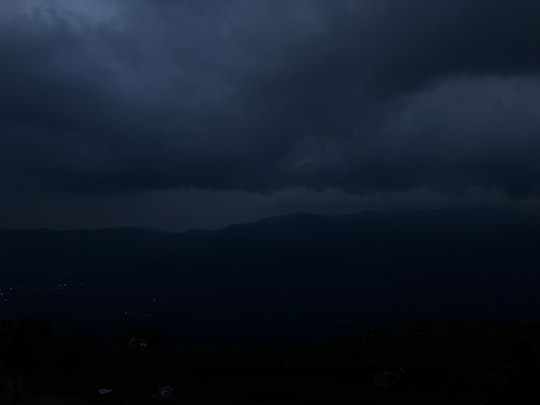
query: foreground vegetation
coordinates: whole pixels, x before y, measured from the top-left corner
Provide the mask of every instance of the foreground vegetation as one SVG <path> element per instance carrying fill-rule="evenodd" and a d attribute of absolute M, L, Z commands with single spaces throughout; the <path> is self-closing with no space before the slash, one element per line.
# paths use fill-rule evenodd
<path fill-rule="evenodd" d="M 237 404 L 516 404 L 525 398 L 536 397 L 540 378 L 540 347 L 536 325 L 531 323 L 465 322 L 409 322 L 373 329 L 368 333 L 347 341 L 335 342 L 292 351 L 277 351 L 270 346 L 242 347 L 200 345 L 187 348 L 168 348 L 158 333 L 134 331 L 104 344 L 93 343 L 83 338 L 54 337 L 44 333 L 29 333 L 35 352 L 26 376 L 26 394 L 35 401 L 49 397 L 119 404 L 143 404 L 157 402 L 188 404 L 226 403 Z M 375 386 L 374 377 L 385 370 L 400 376 L 385 388 Z M 174 387 L 173 397 L 166 399 L 153 399 L 157 386 L 166 384 Z M 130 335 L 137 335 L 145 345 L 129 345 Z M 112 394 L 98 395 L 98 388 L 113 389 Z"/>

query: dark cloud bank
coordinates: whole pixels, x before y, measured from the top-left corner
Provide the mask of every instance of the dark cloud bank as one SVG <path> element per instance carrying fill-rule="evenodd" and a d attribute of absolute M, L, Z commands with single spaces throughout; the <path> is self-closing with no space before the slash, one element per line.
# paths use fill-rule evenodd
<path fill-rule="evenodd" d="M 100 196 L 164 192 L 172 189 L 181 192 L 278 193 L 297 188 L 345 194 L 408 193 L 419 189 L 451 195 L 478 189 L 519 199 L 534 198 L 539 194 L 540 151 L 540 2 L 532 0 L 442 0 L 438 1 L 364 0 L 353 1 L 293 0 L 168 1 L 122 0 L 115 2 L 71 2 L 21 2 L 25 7 L 1 5 L 0 30 L 0 179 L 12 205 L 19 205 L 21 193 L 46 195 L 49 202 L 55 193 Z"/>

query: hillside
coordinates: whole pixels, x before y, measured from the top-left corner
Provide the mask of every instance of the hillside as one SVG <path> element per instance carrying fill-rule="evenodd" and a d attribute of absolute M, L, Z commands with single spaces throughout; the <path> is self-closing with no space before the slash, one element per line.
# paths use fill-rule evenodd
<path fill-rule="evenodd" d="M 540 344 L 537 324 L 490 322 L 446 322 L 440 321 L 388 324 L 352 338 L 295 350 L 276 350 L 269 346 L 246 347 L 226 345 L 200 345 L 171 349 L 158 348 L 151 345 L 144 349 L 131 349 L 115 340 L 98 345 L 83 339 L 52 337 L 33 341 L 36 353 L 26 375 L 27 404 L 77 403 L 142 404 L 161 403 L 203 405 L 220 404 L 371 404 L 511 404 L 540 399 L 537 388 L 540 377 Z M 376 384 L 378 374 L 404 370 L 402 379 L 384 389 Z M 161 401 L 152 400 L 157 386 L 166 384 L 174 387 L 173 398 Z M 112 390 L 110 395 L 100 396 L 97 391 L 100 387 Z"/>
<path fill-rule="evenodd" d="M 348 335 L 380 323 L 410 319 L 451 319 L 455 318 L 534 319 L 539 312 L 540 304 L 535 287 L 540 282 L 539 261 L 540 222 L 536 217 L 505 212 L 464 210 L 460 211 L 406 211 L 368 212 L 355 215 L 330 217 L 299 214 L 264 220 L 253 224 L 235 225 L 216 231 L 195 231 L 177 234 L 143 229 L 116 229 L 96 231 L 0 231 L 0 287 L 4 294 L 3 313 L 18 316 L 26 314 L 55 320 L 59 328 L 82 334 L 108 332 L 112 329 L 136 325 L 163 326 L 179 341 L 192 342 L 216 339 L 235 341 L 307 342 Z"/>

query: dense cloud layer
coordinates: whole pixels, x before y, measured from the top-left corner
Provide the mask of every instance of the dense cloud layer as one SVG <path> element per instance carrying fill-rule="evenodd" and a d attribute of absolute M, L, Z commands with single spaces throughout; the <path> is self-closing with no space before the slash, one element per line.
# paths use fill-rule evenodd
<path fill-rule="evenodd" d="M 37 188 L 92 192 L 197 188 L 220 190 L 268 192 L 298 186 L 319 189 L 341 189 L 348 192 L 405 191 L 420 187 L 453 193 L 473 187 L 501 190 L 514 197 L 538 193 L 540 132 L 540 2 L 533 0 L 445 0 L 435 1 L 409 0 L 241 0 L 169 1 L 165 0 L 73 1 L 28 1 L 0 6 L 0 144 L 0 179 L 9 190 Z"/>

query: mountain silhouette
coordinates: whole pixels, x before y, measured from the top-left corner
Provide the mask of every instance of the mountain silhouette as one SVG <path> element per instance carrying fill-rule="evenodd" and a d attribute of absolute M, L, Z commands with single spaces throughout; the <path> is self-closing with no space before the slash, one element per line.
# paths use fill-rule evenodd
<path fill-rule="evenodd" d="M 4 307 L 10 316 L 30 314 L 51 319 L 66 328 L 76 326 L 85 331 L 106 331 L 130 325 L 149 325 L 166 327 L 173 335 L 193 339 L 205 337 L 278 341 L 310 339 L 344 335 L 381 323 L 410 319 L 466 318 L 535 319 L 540 309 L 538 264 L 540 260 L 540 219 L 533 215 L 493 210 L 397 210 L 393 211 L 374 211 L 342 216 L 320 216 L 300 213 L 262 220 L 255 223 L 229 226 L 221 230 L 172 233 L 148 229 L 120 229 L 61 231 L 39 230 L 0 230 L 0 288 L 4 291 L 13 288 Z"/>

